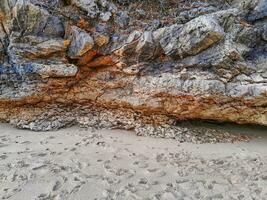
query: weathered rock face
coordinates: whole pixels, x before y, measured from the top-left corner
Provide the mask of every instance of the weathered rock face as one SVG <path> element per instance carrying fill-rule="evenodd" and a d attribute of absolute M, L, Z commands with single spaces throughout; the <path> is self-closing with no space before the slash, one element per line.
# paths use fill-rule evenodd
<path fill-rule="evenodd" d="M 2 0 L 0 7 L 0 119 L 11 123 L 19 127 L 37 130 L 50 130 L 77 123 L 82 124 L 81 117 L 86 117 L 88 125 L 92 114 L 92 109 L 118 110 L 121 116 L 123 126 L 118 125 L 120 120 L 116 120 L 115 126 L 131 129 L 135 126 L 134 118 L 139 127 L 140 123 L 157 125 L 172 124 L 177 120 L 200 119 L 267 125 L 267 0 L 227 1 L 192 1 L 188 2 L 164 0 L 159 2 L 150 0 L 144 1 L 73 0 L 69 1 L 61 0 Z M 127 117 L 130 112 L 132 116 L 127 123 Z M 164 10 L 157 12 L 162 5 Z M 133 117 L 137 112 L 139 117 Z"/>

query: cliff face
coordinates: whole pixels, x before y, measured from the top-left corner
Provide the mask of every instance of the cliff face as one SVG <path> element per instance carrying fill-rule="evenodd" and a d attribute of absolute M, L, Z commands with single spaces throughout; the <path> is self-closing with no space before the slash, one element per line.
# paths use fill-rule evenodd
<path fill-rule="evenodd" d="M 267 0 L 221 0 L 191 1 L 151 0 L 141 1 L 113 0 L 1 0 L 0 9 L 0 119 L 11 123 L 19 127 L 37 130 L 47 130 L 59 128 L 71 124 L 101 124 L 102 119 L 114 127 L 132 128 L 139 124 L 173 124 L 175 120 L 203 119 L 267 125 Z"/>

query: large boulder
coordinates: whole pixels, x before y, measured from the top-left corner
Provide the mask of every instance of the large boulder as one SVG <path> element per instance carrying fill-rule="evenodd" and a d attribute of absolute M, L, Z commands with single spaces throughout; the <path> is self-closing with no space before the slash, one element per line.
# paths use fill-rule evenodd
<path fill-rule="evenodd" d="M 43 31 L 46 26 L 47 23 L 50 16 L 49 12 L 46 10 L 29 2 L 29 1 L 18 0 L 13 9 L 13 13 L 12 13 L 14 18 L 13 23 L 13 31 L 19 32 L 24 35 L 40 35 Z"/>
<path fill-rule="evenodd" d="M 243 59 L 243 55 L 249 51 L 249 49 L 244 45 L 232 42 L 233 41 L 226 40 L 222 42 L 221 41 L 221 45 L 215 46 L 197 55 L 189 57 L 186 58 L 181 60 L 178 65 L 185 67 L 205 67 L 207 68 L 212 66 L 217 68 L 221 67 L 224 68 L 228 68 L 232 66 L 235 61 L 242 61 Z"/>
<path fill-rule="evenodd" d="M 165 53 L 166 54 L 174 58 L 183 58 L 191 55 L 195 55 L 208 48 L 219 41 L 224 38 L 224 31 L 222 27 L 218 23 L 217 19 L 207 15 L 208 16 L 202 16 L 194 19 L 184 25 L 184 26 L 173 29 L 167 30 L 166 36 L 161 40 L 161 45 Z"/>
<path fill-rule="evenodd" d="M 53 39 L 42 37 L 31 36 L 19 37 L 19 33 L 13 32 L 11 36 L 10 37 L 10 42 L 8 48 L 8 54 L 11 62 L 14 63 L 21 63 L 36 60 L 47 60 L 50 58 L 60 60 L 65 60 L 64 55 L 67 50 L 69 44 L 69 40 L 59 39 L 61 38 L 55 39 Z"/>
<path fill-rule="evenodd" d="M 8 32 L 14 31 L 19 32 L 24 35 L 32 35 L 58 37 L 64 37 L 64 27 L 62 22 L 58 16 L 54 16 L 42 7 L 42 2 L 29 1 L 29 0 L 25 1 L 19 0 L 3 0 L 3 5 L 1 2 L 0 9 L 0 20 L 1 16 L 7 30 L 8 29 L 12 29 Z M 30 2 L 36 3 L 34 4 Z"/>

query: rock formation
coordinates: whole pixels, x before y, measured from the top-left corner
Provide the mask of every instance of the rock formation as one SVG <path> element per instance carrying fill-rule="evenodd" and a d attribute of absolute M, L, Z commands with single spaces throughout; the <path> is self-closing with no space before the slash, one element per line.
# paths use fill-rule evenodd
<path fill-rule="evenodd" d="M 193 0 L 189 1 L 179 0 L 112 0 L 1 0 L 0 9 L 0 120 L 11 123 L 19 127 L 35 130 L 50 130 L 73 124 L 101 124 L 101 120 L 110 122 L 110 126 L 131 129 L 138 124 L 146 124 L 159 125 L 172 124 L 180 120 L 198 119 L 267 125 L 267 0 Z M 97 114 L 99 121 L 92 120 Z"/>

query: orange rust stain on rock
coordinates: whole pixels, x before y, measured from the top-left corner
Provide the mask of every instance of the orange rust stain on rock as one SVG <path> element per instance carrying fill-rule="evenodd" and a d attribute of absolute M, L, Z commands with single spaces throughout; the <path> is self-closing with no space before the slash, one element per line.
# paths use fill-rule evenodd
<path fill-rule="evenodd" d="M 87 64 L 91 62 L 97 55 L 97 51 L 93 50 L 91 50 L 89 51 L 83 55 L 83 56 L 79 58 L 77 64 L 78 66 L 82 66 Z"/>
<path fill-rule="evenodd" d="M 104 45 L 109 43 L 109 37 L 104 35 L 98 35 L 95 39 L 95 43 L 100 47 Z"/>
<path fill-rule="evenodd" d="M 90 32 L 96 32 L 96 29 L 93 27 L 91 25 L 86 19 L 82 18 L 78 19 L 80 20 L 69 20 L 67 24 L 66 33 L 69 33 L 71 25 L 72 26 L 76 26 L 85 31 Z"/>
<path fill-rule="evenodd" d="M 0 23 L 2 20 L 3 22 L 5 17 L 4 13 L 0 12 Z"/>
<path fill-rule="evenodd" d="M 66 40 L 65 39 L 63 43 L 65 47 L 68 47 L 70 45 L 71 41 L 67 39 Z"/>
<path fill-rule="evenodd" d="M 109 55 L 105 56 L 101 56 L 95 59 L 91 62 L 84 66 L 91 68 L 105 66 L 111 66 L 116 64 L 116 59 L 113 57 L 115 56 Z"/>
<path fill-rule="evenodd" d="M 89 30 L 91 27 L 89 23 L 89 22 L 84 19 L 80 19 L 77 23 L 77 26 L 82 29 L 87 30 Z"/>
<path fill-rule="evenodd" d="M 86 31 L 87 32 L 93 33 L 96 32 L 96 28 L 91 26 L 91 24 L 87 21 L 84 19 L 80 19 L 79 21 L 74 23 L 74 25 L 75 25 L 80 28 Z"/>

